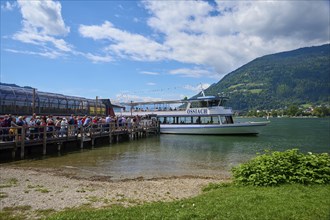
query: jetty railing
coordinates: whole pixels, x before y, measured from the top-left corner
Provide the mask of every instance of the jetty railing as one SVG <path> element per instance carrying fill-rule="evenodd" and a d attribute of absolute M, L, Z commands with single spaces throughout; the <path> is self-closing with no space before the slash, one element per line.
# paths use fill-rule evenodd
<path fill-rule="evenodd" d="M 120 137 L 123 136 L 129 137 L 129 139 L 137 139 L 148 135 L 149 134 L 159 134 L 159 123 L 155 120 L 143 120 L 138 123 L 129 122 L 123 123 L 116 122 L 91 124 L 85 127 L 76 125 L 67 125 L 59 127 L 51 126 L 27 126 L 5 127 L 0 127 L 0 151 L 10 149 L 12 152 L 12 159 L 16 158 L 16 153 L 20 147 L 20 158 L 24 160 L 25 151 L 25 147 L 43 145 L 43 155 L 46 155 L 47 151 L 47 145 L 52 144 L 57 144 L 59 152 L 63 144 L 67 142 L 77 142 L 82 150 L 85 143 L 90 143 L 92 147 L 94 147 L 96 138 L 108 138 L 110 145 L 114 141 L 119 142 Z"/>

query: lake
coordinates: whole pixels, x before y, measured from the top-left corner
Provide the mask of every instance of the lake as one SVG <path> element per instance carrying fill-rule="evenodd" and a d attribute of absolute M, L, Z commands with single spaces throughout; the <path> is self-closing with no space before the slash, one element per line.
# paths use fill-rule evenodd
<path fill-rule="evenodd" d="M 16 166 L 54 168 L 59 168 L 65 172 L 69 172 L 74 175 L 82 177 L 105 176 L 115 180 L 136 178 L 140 177 L 147 178 L 151 178 L 181 176 L 187 175 L 209 177 L 229 177 L 231 168 L 256 156 L 257 153 L 262 153 L 266 150 L 277 150 L 282 151 L 287 149 L 298 148 L 301 152 L 305 152 L 321 153 L 325 152 L 330 153 L 330 118 L 270 118 L 271 123 L 265 127 L 263 131 L 257 136 L 209 136 L 187 135 L 166 135 L 152 136 L 138 140 L 122 142 L 117 144 L 97 146 L 95 149 L 86 149 L 76 152 L 65 153 L 60 156 L 49 156 L 44 159 L 34 159 L 15 162 L 11 164 Z M 242 121 L 257 120 L 261 119 L 236 119 Z"/>

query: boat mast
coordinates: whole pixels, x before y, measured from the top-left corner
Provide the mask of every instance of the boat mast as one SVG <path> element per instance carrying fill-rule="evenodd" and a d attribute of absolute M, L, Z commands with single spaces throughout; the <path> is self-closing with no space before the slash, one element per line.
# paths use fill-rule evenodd
<path fill-rule="evenodd" d="M 204 90 L 202 84 L 202 83 L 200 83 L 201 87 L 201 92 L 203 96 L 204 98 L 205 96 Z"/>

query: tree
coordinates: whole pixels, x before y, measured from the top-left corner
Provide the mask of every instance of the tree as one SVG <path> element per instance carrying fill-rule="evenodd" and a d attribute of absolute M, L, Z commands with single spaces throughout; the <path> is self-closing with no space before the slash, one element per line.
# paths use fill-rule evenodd
<path fill-rule="evenodd" d="M 313 111 L 313 115 L 320 117 L 324 117 L 330 115 L 330 109 L 324 106 L 319 106 L 321 107 L 315 107 Z"/>
<path fill-rule="evenodd" d="M 287 114 L 290 116 L 297 116 L 299 111 L 299 110 L 298 106 L 294 105 L 290 105 L 288 109 L 287 110 Z"/>

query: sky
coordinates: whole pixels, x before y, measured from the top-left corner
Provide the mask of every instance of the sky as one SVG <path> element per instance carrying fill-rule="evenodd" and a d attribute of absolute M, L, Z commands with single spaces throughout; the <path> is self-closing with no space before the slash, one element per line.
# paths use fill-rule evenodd
<path fill-rule="evenodd" d="M 330 42 L 330 1 L 279 0 L 273 1 L 225 1 L 221 0 L 201 1 L 136 1 L 132 0 L 120 1 L 81 1 L 29 0 L 7 1 L 1 0 L 1 64 L 0 81 L 4 83 L 12 83 L 22 86 L 31 86 L 40 91 L 90 98 L 109 98 L 114 102 L 165 100 L 175 100 L 192 96 L 222 79 L 225 75 L 260 56 L 305 47 L 322 45 Z"/>

